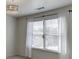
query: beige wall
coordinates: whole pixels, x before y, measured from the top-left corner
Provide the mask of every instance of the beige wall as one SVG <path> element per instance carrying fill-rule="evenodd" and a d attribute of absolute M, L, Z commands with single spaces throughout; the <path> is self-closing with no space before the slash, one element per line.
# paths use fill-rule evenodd
<path fill-rule="evenodd" d="M 17 55 L 25 56 L 25 52 L 26 44 L 26 19 L 24 18 L 19 18 L 21 19 L 17 19 L 17 43 L 18 41 L 17 46 Z"/>
<path fill-rule="evenodd" d="M 19 18 L 21 19 L 17 19 L 11 16 L 7 15 L 6 18 L 6 52 L 7 58 L 9 56 L 18 55 L 25 56 L 26 40 L 26 28 L 25 30 L 26 26 L 26 20 L 22 18 L 23 19 Z"/>
<path fill-rule="evenodd" d="M 16 36 L 16 19 L 12 17 L 7 15 L 6 18 L 6 54 L 7 58 L 9 56 L 15 55 L 15 50 L 16 52 L 15 48 Z"/>
<path fill-rule="evenodd" d="M 67 40 L 68 44 L 67 45 L 68 49 L 67 53 L 68 51 L 68 56 L 69 58 L 67 59 L 72 59 L 72 14 L 71 12 L 68 16 L 67 14 L 67 20 L 68 18 L 67 25 L 68 25 L 67 29 L 68 27 L 67 32 L 68 30 L 67 35 Z"/>

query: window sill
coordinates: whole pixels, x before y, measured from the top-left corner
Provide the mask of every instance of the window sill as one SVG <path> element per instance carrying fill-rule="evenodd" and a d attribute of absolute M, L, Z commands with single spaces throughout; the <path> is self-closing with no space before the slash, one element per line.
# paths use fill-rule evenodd
<path fill-rule="evenodd" d="M 59 54 L 59 52 L 54 50 L 45 49 L 39 48 L 33 48 L 31 49 L 38 50 L 39 50 L 47 52 Z"/>

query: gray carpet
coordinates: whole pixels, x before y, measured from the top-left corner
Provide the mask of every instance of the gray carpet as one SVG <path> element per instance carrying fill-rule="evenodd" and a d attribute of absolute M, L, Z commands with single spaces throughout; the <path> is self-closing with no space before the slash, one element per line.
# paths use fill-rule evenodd
<path fill-rule="evenodd" d="M 27 58 L 22 56 L 12 56 L 5 59 L 29 59 L 31 58 Z"/>

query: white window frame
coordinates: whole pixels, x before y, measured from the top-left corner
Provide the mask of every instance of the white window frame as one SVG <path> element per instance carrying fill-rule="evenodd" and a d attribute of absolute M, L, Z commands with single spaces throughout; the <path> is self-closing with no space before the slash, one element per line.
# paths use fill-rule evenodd
<path fill-rule="evenodd" d="M 48 16 L 39 18 L 34 18 L 29 20 L 30 22 L 39 21 L 49 20 L 54 19 L 58 19 L 58 16 L 56 15 L 50 15 L 52 16 Z M 42 50 L 50 52 L 53 52 L 60 53 L 57 51 L 46 49 L 45 48 L 45 39 L 43 37 L 44 42 L 44 46 L 43 49 L 39 48 L 31 47 L 34 49 Z M 60 43 L 59 45 L 61 45 Z M 44 23 L 44 22 L 43 21 L 43 23 Z M 44 26 L 44 25 L 43 24 L 43 26 Z M 44 29 L 44 31 L 45 31 L 45 30 Z"/>

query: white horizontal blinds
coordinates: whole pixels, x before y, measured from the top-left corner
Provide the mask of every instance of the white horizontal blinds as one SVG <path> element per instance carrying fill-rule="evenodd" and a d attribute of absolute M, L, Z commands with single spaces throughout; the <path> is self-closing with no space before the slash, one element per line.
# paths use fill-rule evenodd
<path fill-rule="evenodd" d="M 32 24 L 32 31 L 33 29 L 32 34 L 32 47 L 39 48 L 41 48 L 51 50 L 60 51 L 58 50 L 59 48 L 59 23 L 57 15 L 50 15 L 52 16 L 40 17 L 42 18 L 38 17 L 34 18 L 30 20 Z"/>
<path fill-rule="evenodd" d="M 43 34 L 43 20 L 42 22 L 43 18 L 29 18 L 28 21 L 28 23 L 31 23 L 31 27 L 33 28 L 28 29 L 30 32 L 31 33 L 31 37 L 32 45 L 30 45 L 34 48 L 40 48 L 38 49 L 43 48 L 43 36 L 42 38 Z M 30 30 L 31 30 L 32 31 L 30 31 Z"/>
<path fill-rule="evenodd" d="M 46 49 L 58 51 L 59 45 L 59 33 L 58 35 L 59 31 L 58 33 L 59 28 L 58 27 L 59 23 L 58 22 L 58 18 L 54 19 L 50 18 L 52 19 L 46 20 L 45 21 L 45 43 L 46 41 L 45 46 L 46 44 Z"/>
<path fill-rule="evenodd" d="M 45 34 L 52 35 L 58 35 L 58 28 L 59 22 L 58 24 L 58 19 L 56 18 L 57 19 L 53 19 L 45 20 L 45 25 L 46 29 L 45 30 Z"/>
<path fill-rule="evenodd" d="M 58 33 L 58 16 L 56 15 L 52 15 L 44 17 L 44 35 L 45 39 L 44 37 L 45 45 L 45 49 L 51 50 L 58 51 L 58 46 L 59 48 L 58 43 L 59 43 L 58 36 L 59 38 Z"/>
<path fill-rule="evenodd" d="M 33 23 L 33 32 L 31 33 L 33 33 L 32 46 L 32 47 L 39 48 L 43 48 L 43 36 L 42 38 L 43 34 L 43 21 L 36 21 L 34 22 Z"/>

